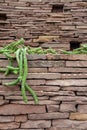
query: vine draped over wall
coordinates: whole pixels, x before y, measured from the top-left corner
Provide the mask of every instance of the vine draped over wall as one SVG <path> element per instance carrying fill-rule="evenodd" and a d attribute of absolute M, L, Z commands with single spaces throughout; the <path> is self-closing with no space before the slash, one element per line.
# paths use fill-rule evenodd
<path fill-rule="evenodd" d="M 19 69 L 17 68 L 10 74 L 6 76 L 2 73 L 0 75 L 0 129 L 3 130 L 64 130 L 87 130 L 87 55 L 66 55 L 60 54 L 56 55 L 32 54 L 27 55 L 28 69 L 27 79 L 26 81 L 35 92 L 39 100 L 39 104 L 35 104 L 33 98 L 30 93 L 26 93 L 28 100 L 27 104 L 25 104 L 21 95 L 21 88 L 19 83 L 13 87 L 6 87 L 2 85 L 5 83 L 9 83 L 18 77 L 12 73 L 17 73 Z M 37 47 L 41 47 L 44 49 L 48 49 L 50 47 L 57 50 L 71 50 L 74 48 L 79 47 L 87 42 L 87 4 L 86 0 L 37 0 L 4 0 L 0 0 L 0 46 L 2 47 L 10 43 L 23 37 L 25 40 L 25 45 L 36 48 Z M 6 66 L 8 66 L 8 62 L 7 58 L 0 54 L 0 67 L 5 69 Z M 14 67 L 16 67 L 17 63 L 14 63 Z M 33 49 L 34 53 L 37 49 Z M 40 52 L 42 48 L 39 48 Z"/>
<path fill-rule="evenodd" d="M 24 102 L 27 103 L 28 101 L 26 94 L 26 91 L 29 91 L 33 97 L 36 104 L 38 104 L 38 98 L 36 94 L 32 89 L 26 82 L 27 79 L 28 69 L 27 54 L 48 54 L 48 53 L 52 54 L 56 54 L 56 51 L 50 48 L 45 50 L 43 50 L 43 49 L 39 47 L 40 48 L 32 48 L 28 46 L 29 47 L 24 46 L 24 39 L 22 38 L 18 41 L 16 41 L 11 43 L 4 47 L 0 50 L 0 53 L 5 55 L 7 58 L 9 62 L 9 65 L 6 66 L 6 68 L 0 68 L 1 73 L 2 72 L 6 72 L 5 73 L 6 76 L 10 74 L 11 73 L 16 74 L 18 75 L 17 79 L 9 83 L 3 83 L 3 85 L 8 86 L 13 86 L 18 84 L 19 82 L 21 85 L 21 91 Z M 17 66 L 16 67 L 14 66 L 13 65 L 16 59 L 17 63 Z"/>

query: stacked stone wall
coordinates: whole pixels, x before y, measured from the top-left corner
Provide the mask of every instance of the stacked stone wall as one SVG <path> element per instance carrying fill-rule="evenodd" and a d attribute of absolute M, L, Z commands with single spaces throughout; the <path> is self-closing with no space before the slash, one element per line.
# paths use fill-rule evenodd
<path fill-rule="evenodd" d="M 12 80 L 16 79 L 16 76 L 12 75 L 12 74 L 6 77 L 5 78 L 4 74 L 0 74 L 0 130 L 87 130 L 87 55 L 74 55 L 70 56 L 66 55 L 29 55 L 28 58 L 29 71 L 28 73 L 27 82 L 33 89 L 37 94 L 39 99 L 39 103 L 40 104 L 36 105 L 35 104 L 32 97 L 29 93 L 27 93 L 28 99 L 28 103 L 26 104 L 23 102 L 20 90 L 20 84 L 15 86 L 10 87 L 6 87 L 2 85 L 2 83 L 11 81 Z M 5 66 L 7 65 L 7 61 L 1 54 L 0 56 L 0 67 Z"/>
<path fill-rule="evenodd" d="M 34 47 L 39 46 L 43 47 L 44 48 L 52 47 L 58 50 L 61 49 L 65 49 L 69 50 L 70 48 L 70 42 L 73 41 L 76 43 L 82 43 L 82 44 L 87 42 L 87 1 L 85 0 L 13 0 L 0 0 L 0 46 L 2 46 L 14 40 L 18 39 L 22 37 L 26 40 L 26 45 L 29 45 Z"/>
<path fill-rule="evenodd" d="M 66 55 L 29 55 L 28 58 L 29 71 L 28 74 L 27 82 L 34 90 L 37 94 L 39 99 L 39 104 L 35 106 L 32 96 L 27 92 L 28 100 L 28 105 L 23 102 L 20 90 L 20 85 L 10 87 L 6 87 L 1 84 L 4 82 L 8 82 L 17 78 L 12 74 L 6 77 L 4 74 L 0 73 L 0 130 L 87 130 L 87 55 L 74 55 L 70 56 Z M 87 43 L 87 0 L 0 0 L 0 47 L 1 47 L 13 41 L 21 38 L 25 38 L 25 45 L 29 45 L 32 47 L 37 47 L 42 46 L 40 47 L 46 48 L 51 47 L 57 50 L 64 49 L 68 50 L 73 49 L 73 47 L 79 46 L 79 44 L 83 44 Z M 7 59 L 0 54 L 0 67 L 6 67 L 8 63 Z"/>

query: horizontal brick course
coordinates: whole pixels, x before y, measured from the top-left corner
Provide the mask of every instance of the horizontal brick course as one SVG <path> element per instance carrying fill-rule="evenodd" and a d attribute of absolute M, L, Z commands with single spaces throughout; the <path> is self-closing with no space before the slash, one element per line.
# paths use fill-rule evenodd
<path fill-rule="evenodd" d="M 83 126 L 85 130 L 87 127 L 86 123 L 87 125 L 87 121 L 79 121 L 65 120 L 53 120 L 53 124 L 52 122 L 53 126 L 55 126 L 60 129 L 61 128 L 66 128 L 70 129 L 68 128 L 77 129 L 83 129 Z"/>
<path fill-rule="evenodd" d="M 0 130 L 61 130 L 87 130 L 87 54 L 70 55 L 60 54 L 60 50 L 70 50 L 70 42 L 80 42 L 80 45 L 87 43 L 87 0 L 13 0 L 15 1 L 9 0 L 0 0 L 0 49 L 9 43 L 19 39 L 23 37 L 25 40 L 25 45 L 32 47 L 41 47 L 44 49 L 51 47 L 59 53 L 55 55 L 50 54 L 42 55 L 44 54 L 38 55 L 39 54 L 31 55 L 27 55 L 29 68 L 28 69 L 27 82 L 36 93 L 39 99 L 39 104 L 35 105 L 32 95 L 27 91 L 28 103 L 26 104 L 24 103 L 21 95 L 20 88 L 20 84 L 10 87 L 6 87 L 1 84 L 3 83 L 12 81 L 18 77 L 13 75 L 13 74 L 6 76 L 2 73 L 0 75 Z M 8 64 L 7 58 L 0 53 L 0 67 L 6 67 Z M 17 63 L 15 61 L 14 66 L 17 66 Z"/>
<path fill-rule="evenodd" d="M 51 125 L 51 121 L 47 120 L 49 121 L 43 120 L 38 120 L 36 121 L 27 121 L 26 123 L 22 123 L 21 126 L 21 128 L 36 128 L 34 129 L 39 128 L 49 128 Z"/>
<path fill-rule="evenodd" d="M 54 113 L 50 112 L 52 113 L 40 114 L 31 114 L 27 117 L 32 120 L 38 119 L 42 120 L 43 119 L 47 119 L 45 120 L 50 119 L 59 119 L 68 118 L 69 117 L 69 113 L 62 113 L 56 112 Z"/>
<path fill-rule="evenodd" d="M 15 105 L 15 104 L 9 104 L 9 105 L 5 105 L 0 107 L 0 115 L 19 115 L 19 114 L 28 114 L 28 113 L 33 113 L 34 111 L 35 113 L 45 113 L 45 107 L 44 106 L 31 106 L 31 105 L 30 106 L 29 105 L 20 105 L 18 104 L 18 105 L 17 104 Z M 38 110 L 35 112 L 36 109 Z M 38 109 L 37 109 L 38 108 Z"/>
<path fill-rule="evenodd" d="M 24 103 L 20 91 L 20 84 L 17 85 L 12 87 L 6 87 L 2 85 L 2 83 L 9 82 L 14 80 L 18 77 L 12 74 L 7 76 L 3 75 L 1 75 L 0 82 L 1 82 L 0 89 L 0 115 L 1 125 L 0 123 L 2 130 L 7 129 L 5 124 L 3 126 L 4 122 L 8 124 L 8 128 L 21 130 L 22 129 L 29 129 L 44 130 L 44 128 L 47 130 L 54 130 L 58 129 L 63 130 L 67 128 L 67 129 L 76 130 L 81 130 L 81 129 L 83 125 L 84 130 L 86 129 L 86 123 L 81 121 L 87 121 L 86 117 L 87 109 L 86 111 L 87 99 L 87 92 L 86 94 L 87 88 L 86 74 L 87 72 L 86 67 L 76 66 L 74 68 L 74 62 L 86 62 L 86 55 L 77 56 L 65 55 L 42 55 L 37 57 L 37 55 L 33 55 L 33 56 L 30 55 L 28 63 L 31 64 L 31 68 L 30 66 L 28 70 L 27 82 L 36 93 L 38 97 L 39 101 L 39 105 L 35 105 L 33 98 L 30 93 L 27 92 L 28 102 L 27 104 Z M 6 62 L 7 62 L 7 59 L 1 55 L 1 61 Z M 73 63 L 72 66 L 66 66 L 64 65 L 68 63 Z M 60 121 L 61 121 L 63 120 L 65 125 L 61 127 L 61 125 Z M 57 126 L 55 123 L 58 119 L 59 123 L 58 121 Z M 52 121 L 53 122 L 53 126 L 51 126 Z M 82 122 L 82 126 L 81 127 L 80 122 Z M 34 62 L 34 66 L 32 65 Z M 73 128 L 72 126 L 71 124 L 73 124 Z M 79 125 L 79 127 L 76 126 Z M 63 67 L 62 65 L 63 62 Z"/>

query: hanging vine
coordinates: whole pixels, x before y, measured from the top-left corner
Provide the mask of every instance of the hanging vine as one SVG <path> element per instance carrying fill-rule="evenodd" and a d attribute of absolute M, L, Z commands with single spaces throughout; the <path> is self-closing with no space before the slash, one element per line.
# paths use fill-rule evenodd
<path fill-rule="evenodd" d="M 9 62 L 9 64 L 5 67 L 7 68 L 0 68 L 0 72 L 4 72 L 7 77 L 10 73 L 12 73 L 18 75 L 17 79 L 11 82 L 7 83 L 3 83 L 3 85 L 8 86 L 13 86 L 18 84 L 19 82 L 21 86 L 21 92 L 24 102 L 27 103 L 28 101 L 27 94 L 26 96 L 26 91 L 27 91 L 31 94 L 33 98 L 35 103 L 38 104 L 39 100 L 38 102 L 38 98 L 36 94 L 32 88 L 28 85 L 26 79 L 27 81 L 28 68 L 27 55 L 30 54 L 45 54 L 49 53 L 56 54 L 56 51 L 50 48 L 45 50 L 44 50 L 40 47 L 36 48 L 32 48 L 28 46 L 26 46 L 28 47 L 24 46 L 24 40 L 22 37 L 20 40 L 13 42 L 4 47 L 0 50 L 0 54 L 1 54 L 5 55 Z M 14 67 L 13 64 L 16 59 L 17 63 L 17 67 Z"/>

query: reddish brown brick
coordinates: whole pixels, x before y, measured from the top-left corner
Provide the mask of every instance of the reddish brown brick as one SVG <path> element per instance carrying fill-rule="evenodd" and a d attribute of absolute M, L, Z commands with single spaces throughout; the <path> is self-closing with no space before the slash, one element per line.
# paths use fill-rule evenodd
<path fill-rule="evenodd" d="M 69 67 L 87 67 L 87 61 L 66 61 L 66 66 Z"/>
<path fill-rule="evenodd" d="M 22 114 L 35 113 L 43 113 L 47 110 L 45 110 L 45 106 L 41 105 L 43 106 L 39 106 L 25 105 L 13 104 L 10 104 L 2 106 L 0 108 L 0 115 L 17 115 Z M 37 108 L 37 112 L 36 110 Z"/>
<path fill-rule="evenodd" d="M 10 130 L 11 129 L 15 129 L 19 128 L 20 124 L 15 122 L 10 122 L 12 123 L 0 123 L 0 129 L 4 130 L 9 129 Z"/>
<path fill-rule="evenodd" d="M 57 79 L 61 78 L 61 74 L 59 73 L 33 73 L 35 74 L 32 73 L 28 73 L 28 79 Z"/>
<path fill-rule="evenodd" d="M 27 120 L 27 115 L 19 115 L 15 116 L 15 122 L 26 122 Z"/>
<path fill-rule="evenodd" d="M 47 111 L 50 112 L 58 112 L 59 110 L 59 105 L 47 105 Z"/>
<path fill-rule="evenodd" d="M 78 80 L 74 79 L 70 80 L 72 79 L 68 80 L 49 80 L 45 83 L 48 85 L 53 85 L 66 86 L 86 86 L 87 85 L 87 81 L 84 79 L 80 79 L 82 80 L 78 79 Z"/>
<path fill-rule="evenodd" d="M 36 128 L 34 129 L 38 128 L 36 129 L 43 128 L 49 128 L 51 125 L 51 121 L 47 120 L 42 120 L 30 121 L 30 120 L 26 122 L 21 124 L 21 128 Z"/>
<path fill-rule="evenodd" d="M 86 129 L 87 127 L 87 121 L 76 121 L 65 119 L 67 120 L 53 120 L 52 125 L 60 129 L 61 128 L 67 128 L 70 129 L 68 128 L 77 129 Z"/>
<path fill-rule="evenodd" d="M 60 112 L 73 112 L 71 111 L 75 112 L 76 111 L 75 104 L 70 103 L 66 104 L 68 103 L 64 103 L 60 105 Z"/>
<path fill-rule="evenodd" d="M 47 119 L 45 120 L 50 119 L 61 119 L 68 118 L 69 117 L 69 113 L 63 113 L 55 112 L 51 112 L 51 113 L 37 114 L 31 114 L 27 117 L 32 120 L 33 120 L 37 119 L 36 120 L 38 119 L 42 120 L 43 119 Z"/>
<path fill-rule="evenodd" d="M 14 120 L 14 116 L 0 116 L 0 123 L 3 122 L 1 123 L 9 122 L 13 122 Z"/>
<path fill-rule="evenodd" d="M 87 106 L 87 105 L 78 105 L 78 112 L 83 113 L 87 113 L 87 108 L 86 110 Z"/>

